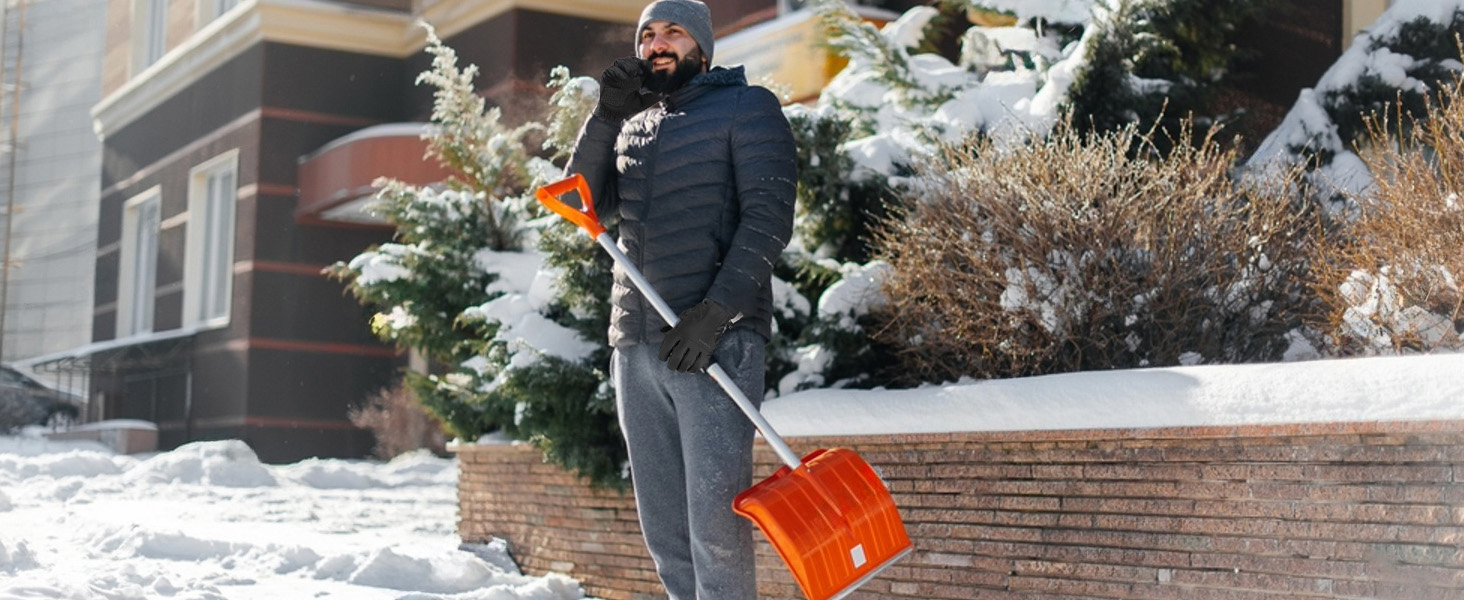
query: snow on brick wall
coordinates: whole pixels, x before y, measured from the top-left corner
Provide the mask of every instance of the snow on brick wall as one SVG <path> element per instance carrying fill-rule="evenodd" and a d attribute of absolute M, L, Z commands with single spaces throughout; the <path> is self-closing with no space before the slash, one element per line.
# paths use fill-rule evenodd
<path fill-rule="evenodd" d="M 966 600 L 971 598 L 1268 599 L 1308 597 L 1419 600 L 1464 598 L 1464 420 L 902 435 L 790 439 L 796 451 L 839 445 L 855 449 L 886 478 L 917 549 L 850 599 Z M 466 543 L 504 537 L 527 573 L 565 572 L 582 581 L 588 594 L 611 600 L 661 598 L 652 567 L 641 543 L 630 494 L 592 491 L 525 445 L 461 445 L 460 533 Z M 802 598 L 791 578 L 759 532 L 760 596 L 770 600 Z M 759 478 L 779 466 L 770 449 L 758 444 Z"/>

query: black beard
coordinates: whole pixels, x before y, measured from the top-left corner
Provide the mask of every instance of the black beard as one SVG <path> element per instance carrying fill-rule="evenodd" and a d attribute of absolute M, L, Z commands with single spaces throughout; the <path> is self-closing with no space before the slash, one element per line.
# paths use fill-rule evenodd
<path fill-rule="evenodd" d="M 674 68 L 669 72 L 651 70 L 644 83 L 645 88 L 655 93 L 666 94 L 674 92 L 682 87 L 693 78 L 702 72 L 702 55 L 698 47 L 675 63 Z M 648 61 L 660 57 L 675 57 L 670 53 L 664 52 L 647 57 Z"/>

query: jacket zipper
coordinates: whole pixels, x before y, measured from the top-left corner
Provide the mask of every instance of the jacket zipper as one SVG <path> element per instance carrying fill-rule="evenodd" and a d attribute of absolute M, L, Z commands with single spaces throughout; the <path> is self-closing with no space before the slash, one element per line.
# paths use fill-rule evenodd
<path fill-rule="evenodd" d="M 669 112 L 666 108 L 668 101 L 662 101 L 660 118 L 650 120 L 647 132 L 648 137 L 646 163 L 646 208 L 642 228 L 642 240 L 637 250 L 637 265 L 643 272 L 645 265 L 644 257 L 650 236 L 648 228 L 652 220 L 652 211 L 656 209 L 655 198 L 655 180 L 656 166 L 658 162 L 660 141 L 658 133 L 664 120 Z M 650 321 L 654 310 L 644 293 L 640 294 L 642 335 L 641 339 L 648 342 L 652 338 Z"/>

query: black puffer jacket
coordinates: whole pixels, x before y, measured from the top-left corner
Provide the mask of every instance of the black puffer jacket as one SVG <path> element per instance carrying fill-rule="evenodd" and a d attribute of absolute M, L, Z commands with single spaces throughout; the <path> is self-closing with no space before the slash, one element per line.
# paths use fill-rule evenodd
<path fill-rule="evenodd" d="M 750 328 L 770 339 L 772 305 L 771 274 L 778 257 L 789 242 L 793 225 L 797 164 L 793 135 L 774 94 L 764 88 L 748 85 L 741 67 L 717 68 L 700 75 L 656 105 L 626 120 L 623 125 L 592 116 L 582 130 L 566 170 L 583 174 L 590 185 L 597 213 L 608 222 L 619 219 L 619 245 L 677 314 L 709 298 L 744 316 L 733 327 Z M 609 341 L 617 347 L 661 342 L 664 322 L 620 269 L 616 269 Z"/>

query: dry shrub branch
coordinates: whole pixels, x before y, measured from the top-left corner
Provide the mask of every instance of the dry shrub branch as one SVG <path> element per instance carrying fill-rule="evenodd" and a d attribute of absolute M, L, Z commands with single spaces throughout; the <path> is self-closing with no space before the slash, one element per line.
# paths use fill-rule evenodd
<path fill-rule="evenodd" d="M 420 449 L 426 449 L 438 455 L 445 455 L 446 435 L 443 430 L 441 422 L 426 411 L 407 387 L 399 381 L 370 395 L 362 407 L 350 409 L 348 416 L 353 424 L 372 432 L 376 440 L 374 453 L 377 458 L 387 460 L 408 452 Z"/>
<path fill-rule="evenodd" d="M 1461 78 L 1440 90 L 1420 118 L 1410 117 L 1400 109 L 1367 118 L 1366 141 L 1358 152 L 1373 175 L 1375 187 L 1368 196 L 1354 198 L 1358 208 L 1355 218 L 1343 228 L 1344 235 L 1329 250 L 1318 277 L 1317 291 L 1331 309 L 1325 330 L 1332 332 L 1335 353 L 1346 355 L 1464 348 L 1464 292 L 1464 200 L 1459 196 L 1464 187 L 1464 104 L 1461 100 Z"/>
<path fill-rule="evenodd" d="M 1205 362 L 1273 361 L 1287 349 L 1287 334 L 1302 323 L 1310 310 L 1308 248 L 1319 229 L 1314 210 L 1285 192 L 1286 185 L 1240 185 L 1229 176 L 1237 155 L 1209 138 L 1193 140 L 1188 127 L 1161 158 L 1152 135 L 1132 129 L 1087 137 L 1062 124 L 1048 139 L 1005 151 L 982 139 L 947 151 L 918 170 L 922 185 L 904 201 L 908 213 L 885 228 L 877 238 L 883 256 L 894 267 L 885 289 L 890 301 L 879 336 L 899 348 L 910 377 L 930 382 L 961 377 L 995 378 L 1061 372 Z"/>

